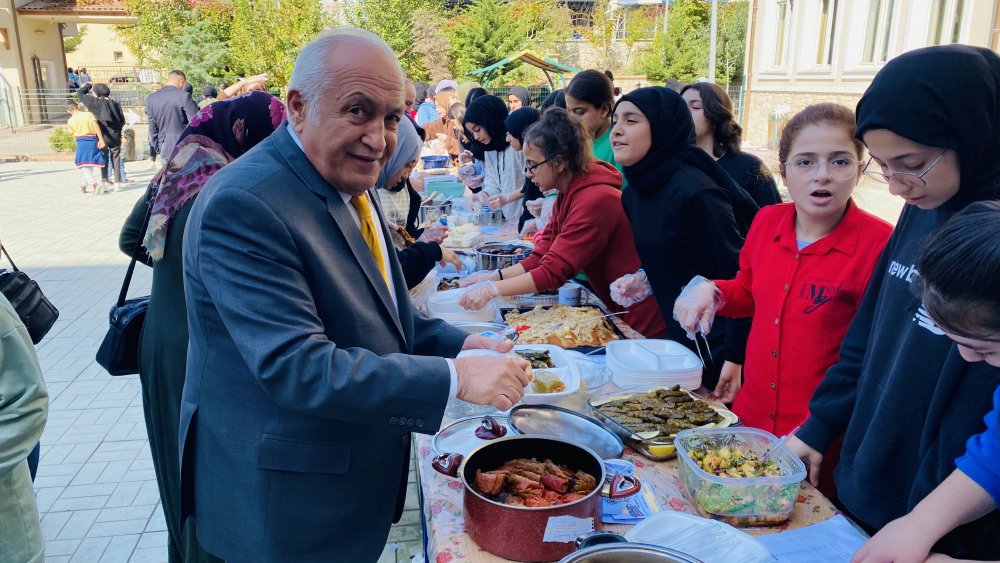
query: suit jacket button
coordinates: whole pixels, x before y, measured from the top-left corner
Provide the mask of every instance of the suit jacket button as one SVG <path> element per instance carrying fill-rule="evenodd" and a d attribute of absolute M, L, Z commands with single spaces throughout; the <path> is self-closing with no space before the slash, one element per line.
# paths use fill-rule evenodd
<path fill-rule="evenodd" d="M 421 419 L 417 419 L 416 422 L 416 427 L 418 428 L 422 428 L 424 425 L 424 421 Z"/>
<path fill-rule="evenodd" d="M 408 427 L 412 427 L 411 428 L 415 426 L 415 422 L 414 419 L 408 419 L 406 423 Z"/>
<path fill-rule="evenodd" d="M 398 420 L 398 418 L 396 417 L 390 417 L 389 419 L 389 423 L 390 425 L 394 425 L 397 424 Z"/>

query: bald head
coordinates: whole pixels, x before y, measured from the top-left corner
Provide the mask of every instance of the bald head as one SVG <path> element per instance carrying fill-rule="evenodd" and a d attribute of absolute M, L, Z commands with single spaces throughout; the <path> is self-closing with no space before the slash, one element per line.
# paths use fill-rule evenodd
<path fill-rule="evenodd" d="M 374 185 L 381 167 L 395 148 L 397 126 L 405 110 L 404 78 L 395 55 L 383 41 L 369 32 L 348 28 L 340 28 L 324 33 L 305 47 L 297 58 L 288 87 L 287 100 L 288 119 L 302 143 L 304 152 L 319 173 L 337 190 L 357 196 Z"/>

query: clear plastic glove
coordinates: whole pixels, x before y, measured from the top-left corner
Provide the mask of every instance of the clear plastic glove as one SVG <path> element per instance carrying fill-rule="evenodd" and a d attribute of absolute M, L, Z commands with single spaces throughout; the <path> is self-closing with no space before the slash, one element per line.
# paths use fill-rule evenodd
<path fill-rule="evenodd" d="M 459 300 L 459 304 L 466 310 L 477 311 L 482 309 L 491 301 L 496 298 L 500 297 L 500 292 L 496 285 L 491 281 L 484 281 L 484 282 L 468 286 L 466 290 Z"/>
<path fill-rule="evenodd" d="M 534 237 L 538 233 L 539 229 L 537 223 L 537 221 L 533 219 L 533 220 L 526 221 L 520 233 L 520 237 L 525 239 Z"/>
<path fill-rule="evenodd" d="M 438 263 L 444 268 L 447 264 L 451 264 L 455 266 L 456 272 L 461 273 L 463 264 L 458 254 L 454 250 L 441 246 L 442 258 Z"/>
<path fill-rule="evenodd" d="M 506 194 L 500 194 L 502 195 L 497 195 L 490 198 L 487 203 L 493 209 L 499 209 L 505 206 L 509 202 Z"/>
<path fill-rule="evenodd" d="M 428 242 L 441 243 L 448 235 L 448 226 L 442 225 L 437 221 L 426 227 L 417 242 Z"/>
<path fill-rule="evenodd" d="M 499 281 L 500 279 L 499 272 L 491 270 L 484 270 L 473 273 L 467 277 L 460 280 L 458 285 L 461 287 L 466 287 L 486 281 Z"/>
<path fill-rule="evenodd" d="M 701 276 L 695 276 L 683 289 L 675 302 L 673 310 L 673 317 L 690 336 L 702 329 L 707 335 L 710 331 L 717 311 L 724 306 L 725 300 L 715 283 Z"/>
<path fill-rule="evenodd" d="M 464 178 L 463 181 L 464 185 L 471 190 L 480 188 L 484 182 L 484 176 L 480 175 L 481 176 L 475 176 Z"/>
<path fill-rule="evenodd" d="M 463 152 L 459 154 L 458 159 L 461 164 L 470 164 L 474 162 L 474 158 L 470 150 L 463 150 Z"/>
<path fill-rule="evenodd" d="M 641 269 L 635 273 L 625 275 L 612 282 L 610 288 L 611 299 L 623 307 L 629 307 L 650 297 L 653 293 L 647 277 L 644 271 Z"/>
<path fill-rule="evenodd" d="M 544 202 L 544 198 L 538 198 L 527 202 L 526 207 L 527 211 L 534 217 L 537 218 L 541 216 Z"/>

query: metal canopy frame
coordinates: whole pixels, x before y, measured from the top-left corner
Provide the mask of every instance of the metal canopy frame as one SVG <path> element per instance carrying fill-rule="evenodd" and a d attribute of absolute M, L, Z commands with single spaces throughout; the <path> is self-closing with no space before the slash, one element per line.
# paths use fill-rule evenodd
<path fill-rule="evenodd" d="M 513 64 L 527 64 L 543 70 L 551 88 L 555 91 L 556 87 L 552 74 L 556 75 L 564 88 L 566 83 L 564 74 L 580 73 L 580 69 L 543 57 L 529 50 L 525 49 L 494 64 L 470 72 L 469 76 L 480 76 L 484 87 L 488 87 L 490 81 L 494 78 L 495 74 L 507 66 Z"/>

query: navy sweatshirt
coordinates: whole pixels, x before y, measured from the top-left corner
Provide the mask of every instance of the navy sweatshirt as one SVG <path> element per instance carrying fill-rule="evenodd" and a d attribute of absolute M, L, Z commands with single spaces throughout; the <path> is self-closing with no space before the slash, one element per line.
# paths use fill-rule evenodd
<path fill-rule="evenodd" d="M 810 403 L 811 416 L 797 436 L 816 450 L 824 452 L 836 437 L 844 435 L 842 454 L 834 473 L 839 499 L 852 514 L 868 526 L 879 528 L 908 512 L 955 469 L 955 460 L 964 453 L 967 439 L 985 430 L 984 417 L 991 409 L 992 392 L 1000 383 L 1000 370 L 981 362 L 972 365 L 962 360 L 955 346 L 922 309 L 914 282 L 920 277 L 915 265 L 924 239 L 955 212 L 944 208 L 926 211 L 907 205 L 877 265 L 860 308 L 842 344 L 838 363 L 830 368 Z M 983 519 L 960 528 L 945 537 L 935 549 L 955 557 L 1000 558 L 1000 513 L 994 512 Z"/>

